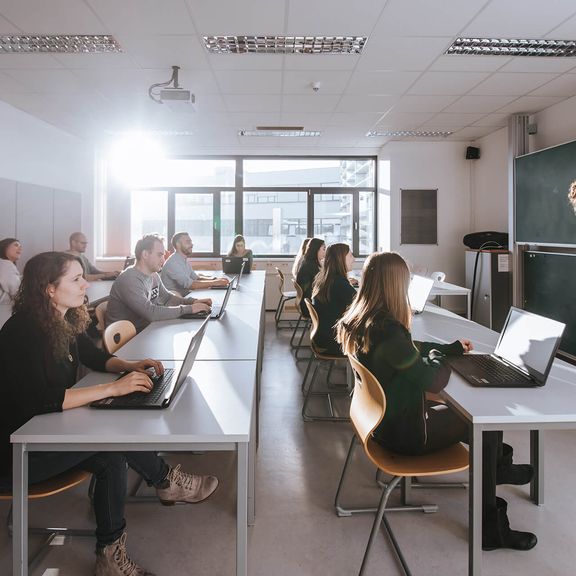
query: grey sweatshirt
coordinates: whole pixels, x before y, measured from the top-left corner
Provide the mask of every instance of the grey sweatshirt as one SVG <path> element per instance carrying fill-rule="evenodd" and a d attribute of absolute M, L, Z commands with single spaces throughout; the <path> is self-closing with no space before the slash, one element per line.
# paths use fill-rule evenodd
<path fill-rule="evenodd" d="M 129 320 L 134 324 L 138 332 L 144 329 L 150 322 L 177 318 L 184 314 L 192 313 L 192 304 L 197 299 L 178 296 L 166 290 L 158 274 L 147 275 L 141 272 L 134 267 L 130 267 L 123 271 L 114 282 L 111 290 L 106 313 L 106 324 L 121 320 Z"/>

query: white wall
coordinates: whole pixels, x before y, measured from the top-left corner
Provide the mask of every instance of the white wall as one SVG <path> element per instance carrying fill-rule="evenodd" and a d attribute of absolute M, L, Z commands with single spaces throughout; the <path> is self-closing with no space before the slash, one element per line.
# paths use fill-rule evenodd
<path fill-rule="evenodd" d="M 382 148 L 378 156 L 379 161 L 390 161 L 391 220 L 390 225 L 390 249 L 400 252 L 417 271 L 444 271 L 447 276 L 446 280 L 463 286 L 465 279 L 464 247 L 462 241 L 463 236 L 470 231 L 470 197 L 471 161 L 465 159 L 466 142 L 391 142 Z M 438 189 L 438 245 L 400 245 L 400 189 Z M 386 222 L 380 222 L 380 234 L 386 235 Z"/>
<path fill-rule="evenodd" d="M 534 151 L 575 140 L 576 138 L 576 97 L 574 97 L 546 109 L 532 117 L 531 120 L 537 124 L 538 131 L 536 135 L 530 137 L 530 150 Z"/>

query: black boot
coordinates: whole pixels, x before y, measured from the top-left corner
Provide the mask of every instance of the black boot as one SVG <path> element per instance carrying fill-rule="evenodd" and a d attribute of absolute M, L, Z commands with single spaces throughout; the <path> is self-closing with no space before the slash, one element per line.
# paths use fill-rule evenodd
<path fill-rule="evenodd" d="M 523 485 L 529 483 L 532 479 L 534 475 L 534 470 L 532 466 L 527 464 L 515 465 L 512 463 L 513 455 L 513 448 L 507 444 L 502 444 L 502 456 L 498 463 L 496 477 L 496 482 L 499 486 L 500 484 Z"/>
<path fill-rule="evenodd" d="M 493 550 L 503 548 L 518 550 L 530 550 L 537 544 L 537 538 L 533 533 L 511 530 L 507 514 L 507 503 L 503 498 L 496 497 L 496 509 L 488 511 L 483 518 L 483 533 L 482 546 L 483 550 Z"/>

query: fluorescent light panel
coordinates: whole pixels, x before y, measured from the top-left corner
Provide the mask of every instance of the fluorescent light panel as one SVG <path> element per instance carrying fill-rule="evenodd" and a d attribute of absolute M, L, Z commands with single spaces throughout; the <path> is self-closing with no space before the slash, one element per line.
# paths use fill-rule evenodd
<path fill-rule="evenodd" d="M 490 55 L 513 56 L 544 57 L 576 57 L 576 40 L 528 39 L 506 39 L 484 38 L 457 38 L 445 53 L 451 55 Z"/>
<path fill-rule="evenodd" d="M 123 52 L 117 41 L 111 35 L 0 35 L 0 54 L 4 53 L 8 54 L 17 53 L 114 53 Z"/>
<path fill-rule="evenodd" d="M 321 131 L 299 130 L 272 130 L 266 129 L 264 130 L 240 130 L 238 133 L 239 136 L 248 137 L 317 137 L 321 136 Z"/>
<path fill-rule="evenodd" d="M 221 54 L 267 53 L 285 54 L 361 54 L 366 41 L 367 37 L 349 36 L 264 36 L 203 36 L 205 47 L 210 53 Z"/>
<path fill-rule="evenodd" d="M 398 131 L 385 131 L 383 132 L 371 131 L 366 134 L 367 137 L 446 137 L 454 133 L 450 131 L 428 131 L 406 130 L 400 130 Z"/>

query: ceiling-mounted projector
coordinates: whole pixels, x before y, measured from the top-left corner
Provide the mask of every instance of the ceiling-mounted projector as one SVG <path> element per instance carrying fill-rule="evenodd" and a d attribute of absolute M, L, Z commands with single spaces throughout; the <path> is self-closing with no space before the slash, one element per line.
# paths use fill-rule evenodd
<path fill-rule="evenodd" d="M 176 112 L 195 112 L 195 95 L 191 91 L 180 87 L 178 81 L 178 72 L 180 68 L 177 66 L 172 66 L 173 71 L 171 79 L 166 82 L 154 84 L 149 88 L 149 95 L 151 99 L 159 104 L 164 104 L 172 110 Z"/>

